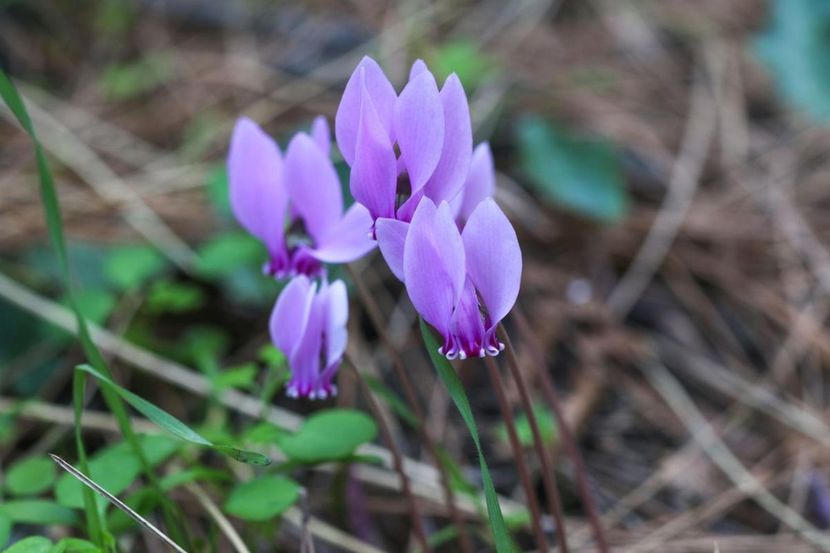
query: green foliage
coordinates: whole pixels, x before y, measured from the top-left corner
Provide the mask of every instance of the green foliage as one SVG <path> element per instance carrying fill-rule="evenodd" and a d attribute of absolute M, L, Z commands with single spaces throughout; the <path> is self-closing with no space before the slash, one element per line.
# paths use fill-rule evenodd
<path fill-rule="evenodd" d="M 517 124 L 517 144 L 521 169 L 530 185 L 544 198 L 574 212 L 605 223 L 613 223 L 622 219 L 627 213 L 629 200 L 623 177 L 620 156 L 612 144 L 603 140 L 575 135 L 559 125 L 535 116 L 524 116 Z"/>
<path fill-rule="evenodd" d="M 545 444 L 552 444 L 557 439 L 557 427 L 555 418 L 547 407 L 540 405 L 533 406 L 533 411 L 538 424 L 542 439 Z M 534 439 L 531 427 L 526 413 L 522 412 L 515 419 L 515 426 L 520 443 L 525 447 L 529 447 L 533 445 Z M 508 444 L 508 435 L 506 427 L 503 423 L 499 425 L 497 432 L 499 439 Z"/>
<path fill-rule="evenodd" d="M 0 515 L 5 515 L 14 523 L 49 525 L 55 524 L 62 525 L 75 525 L 78 521 L 78 517 L 73 510 L 51 501 L 39 499 L 19 499 L 0 502 Z"/>
<path fill-rule="evenodd" d="M 278 516 L 295 503 L 299 497 L 300 488 L 297 483 L 285 477 L 274 475 L 264 475 L 239 485 L 233 489 L 224 505 L 226 512 L 241 519 L 253 521 L 264 521 Z"/>
<path fill-rule="evenodd" d="M 101 549 L 91 542 L 82 539 L 74 538 L 63 538 L 55 545 L 51 552 L 52 553 L 100 553 Z"/>
<path fill-rule="evenodd" d="M 163 52 L 152 52 L 137 60 L 129 63 L 112 65 L 104 72 L 100 85 L 105 95 L 112 100 L 127 100 L 151 91 L 171 79 L 174 75 L 174 67 L 173 60 Z"/>
<path fill-rule="evenodd" d="M 830 64 L 827 57 L 830 52 L 830 4 L 825 0 L 772 0 L 770 4 L 769 22 L 765 30 L 756 36 L 754 45 L 756 54 L 774 76 L 780 94 L 787 100 L 816 119 L 826 122 L 830 121 Z"/>
<path fill-rule="evenodd" d="M 206 300 L 205 295 L 201 288 L 191 283 L 168 280 L 159 280 L 154 282 L 149 291 L 146 301 L 146 306 L 149 312 L 154 314 L 167 313 L 183 313 L 195 310 L 203 306 Z"/>
<path fill-rule="evenodd" d="M 212 386 L 215 392 L 220 392 L 232 388 L 244 390 L 250 390 L 254 388 L 258 368 L 252 363 L 222 370 L 214 375 L 211 379 Z"/>
<path fill-rule="evenodd" d="M 456 73 L 464 86 L 469 90 L 475 88 L 495 71 L 495 63 L 481 51 L 481 43 L 467 39 L 459 39 L 445 43 L 431 56 L 430 65 L 438 79 L 442 81 L 452 73 Z"/>
<path fill-rule="evenodd" d="M 260 264 L 265 257 L 265 250 L 259 242 L 246 233 L 238 232 L 221 234 L 202 245 L 198 251 L 197 271 L 206 278 L 216 278 L 228 276 L 240 266 Z"/>
<path fill-rule="evenodd" d="M 347 459 L 352 455 L 358 446 L 374 439 L 377 433 L 377 426 L 373 419 L 363 412 L 347 409 L 330 409 L 320 411 L 309 417 L 296 433 L 278 436 L 278 445 L 291 460 L 303 463 L 315 463 Z"/>
<path fill-rule="evenodd" d="M 155 405 L 135 394 L 117 385 L 110 379 L 88 365 L 80 365 L 75 370 L 88 373 L 97 379 L 104 386 L 113 391 L 125 401 L 142 414 L 161 428 L 169 432 L 181 440 L 213 449 L 238 461 L 255 465 L 269 465 L 271 460 L 260 453 L 242 450 L 234 447 L 213 444 L 179 420 Z"/>
<path fill-rule="evenodd" d="M 5 487 L 12 495 L 36 495 L 49 489 L 55 481 L 55 466 L 52 460 L 44 456 L 33 456 L 22 459 L 10 467 L 5 477 Z"/>
<path fill-rule="evenodd" d="M 99 289 L 84 289 L 75 293 L 75 299 L 78 309 L 82 312 L 86 319 L 96 324 L 101 324 L 106 321 L 109 316 L 115 308 L 117 300 L 113 294 L 105 290 Z"/>
<path fill-rule="evenodd" d="M 106 276 L 113 286 L 124 291 L 136 289 L 163 270 L 167 264 L 166 259 L 153 248 L 145 246 L 123 246 L 111 250 L 105 259 L 104 270 Z"/>
<path fill-rule="evenodd" d="M 486 462 L 482 448 L 479 434 L 467 396 L 462 384 L 452 366 L 447 359 L 438 353 L 439 345 L 424 321 L 420 319 L 420 327 L 425 345 L 431 360 L 438 374 L 456 406 L 469 431 L 477 450 L 484 489 L 490 526 L 495 540 L 496 549 L 498 553 L 512 553 L 517 550 L 508 532 L 489 469 Z"/>
<path fill-rule="evenodd" d="M 5 546 L 8 542 L 11 534 L 12 524 L 11 518 L 7 515 L 3 514 L 0 514 L 0 547 Z"/>
<path fill-rule="evenodd" d="M 228 218 L 232 215 L 230 204 L 228 188 L 228 174 L 226 165 L 224 163 L 217 166 L 208 173 L 205 183 L 207 195 L 214 207 L 218 215 Z"/>
<path fill-rule="evenodd" d="M 47 538 L 39 536 L 31 536 L 23 539 L 3 551 L 3 553 L 51 553 L 53 546 L 52 542 Z"/>
<path fill-rule="evenodd" d="M 129 444 L 122 442 L 97 452 L 89 461 L 89 474 L 92 480 L 114 495 L 118 495 L 127 489 L 140 474 L 141 466 L 139 459 L 135 456 Z M 149 464 L 155 467 L 179 449 L 180 443 L 165 436 L 157 435 L 139 436 L 139 441 Z M 84 485 L 70 474 L 63 474 L 58 480 L 55 490 L 55 496 L 60 504 L 69 507 L 84 508 L 83 491 Z M 107 504 L 105 499 L 98 498 L 99 505 Z"/>

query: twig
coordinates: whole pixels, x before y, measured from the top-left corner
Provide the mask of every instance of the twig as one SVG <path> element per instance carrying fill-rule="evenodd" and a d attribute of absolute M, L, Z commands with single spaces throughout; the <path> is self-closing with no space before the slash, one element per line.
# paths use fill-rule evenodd
<path fill-rule="evenodd" d="M 559 433 L 564 443 L 565 449 L 573 465 L 578 490 L 598 547 L 601 553 L 609 553 L 608 545 L 596 505 L 588 485 L 587 472 L 580 452 L 554 385 L 546 368 L 545 358 L 540 346 L 536 341 L 529 323 L 523 313 L 518 307 L 514 307 L 513 312 L 514 318 L 520 331 L 526 337 L 526 342 L 535 361 L 534 366 L 542 384 L 542 391 L 557 421 Z M 509 362 L 518 364 L 515 354 L 515 350 L 503 324 L 500 332 L 506 345 L 507 355 L 513 359 Z"/>
<path fill-rule="evenodd" d="M 659 212 L 645 240 L 628 269 L 608 298 L 607 306 L 620 320 L 626 316 L 646 287 L 661 264 L 682 224 L 699 183 L 704 164 L 716 129 L 716 113 L 711 104 L 711 95 L 699 74 L 692 87 L 691 103 L 680 153 L 673 168 L 668 190 Z"/>
<path fill-rule="evenodd" d="M 387 424 L 379 404 L 368 384 L 360 372 L 352 358 L 348 356 L 347 363 L 364 389 L 364 393 L 374 414 L 385 442 L 392 455 L 394 468 L 399 476 L 402 490 L 406 499 L 416 537 L 420 544 L 422 552 L 428 553 L 432 551 L 424 528 L 422 515 L 411 489 L 409 477 L 405 473 L 403 465 L 403 457 Z"/>
<path fill-rule="evenodd" d="M 241 538 L 234 527 L 204 490 L 195 483 L 189 483 L 185 487 L 198 501 L 216 523 L 219 528 L 234 548 L 237 553 L 250 553 L 250 551 Z"/>
<path fill-rule="evenodd" d="M 544 487 L 548 500 L 548 507 L 556 523 L 556 534 L 560 549 L 564 553 L 568 553 L 568 545 L 562 510 L 562 503 L 558 488 L 554 479 L 554 469 L 553 464 L 544 444 L 528 389 L 520 368 L 516 361 L 516 356 L 510 343 L 506 341 L 507 347 L 512 350 L 507 353 L 509 370 L 518 388 L 520 399 L 532 432 L 534 447 L 540 460 Z"/>
<path fill-rule="evenodd" d="M 418 430 L 422 440 L 433 458 L 440 475 L 440 480 L 451 519 L 458 530 L 459 542 L 464 553 L 473 553 L 472 543 L 455 505 L 455 495 L 452 489 L 449 475 L 442 461 L 435 443 L 425 424 L 426 418 L 421 407 L 412 381 L 400 355 L 388 334 L 381 311 L 365 284 L 351 265 L 347 265 L 347 269 L 357 289 L 362 302 L 373 325 L 391 358 L 398 377 L 402 385 L 406 400 L 418 420 Z"/>

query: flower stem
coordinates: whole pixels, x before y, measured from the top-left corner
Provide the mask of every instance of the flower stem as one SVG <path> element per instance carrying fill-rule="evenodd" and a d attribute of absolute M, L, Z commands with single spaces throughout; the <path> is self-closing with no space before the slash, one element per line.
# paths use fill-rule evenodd
<path fill-rule="evenodd" d="M 561 497 L 555 481 L 554 465 L 545 447 L 526 382 L 521 370 L 516 361 L 515 355 L 509 342 L 505 340 L 508 350 L 508 364 L 512 376 L 518 388 L 520 399 L 532 432 L 534 447 L 541 464 L 543 483 L 548 500 L 548 508 L 557 526 L 556 533 L 559 548 L 562 553 L 568 553 L 568 549 Z"/>
<path fill-rule="evenodd" d="M 426 426 L 426 419 L 420 404 L 412 381 L 400 355 L 389 336 L 379 307 L 372 295 L 351 265 L 346 265 L 347 269 L 374 328 L 380 337 L 392 361 L 397 376 L 401 383 L 406 401 L 418 420 L 418 430 L 421 438 L 430 455 L 435 461 L 436 467 L 439 472 L 445 500 L 452 521 L 458 532 L 459 542 L 463 553 L 473 553 L 473 545 L 455 501 L 455 495 L 451 487 L 449 475 L 439 454 L 438 449 Z"/>
<path fill-rule="evenodd" d="M 346 356 L 348 365 L 356 376 L 362 387 L 371 409 L 378 424 L 381 434 L 391 453 L 394 467 L 400 478 L 402 490 L 407 502 L 413 525 L 413 530 L 423 553 L 432 553 L 423 523 L 423 517 L 411 488 L 409 479 L 404 470 L 403 457 L 396 443 L 393 435 L 384 418 L 381 408 L 368 384 L 359 370 L 352 357 L 347 352 Z"/>
<path fill-rule="evenodd" d="M 504 385 L 499 368 L 494 358 L 487 356 L 485 360 L 494 391 L 496 395 L 514 454 L 520 481 L 524 490 L 531 513 L 531 523 L 539 551 L 546 552 L 550 550 L 543 530 L 541 513 L 535 490 L 528 471 L 527 462 L 516 429 L 511 406 L 504 391 Z M 558 532 L 562 530 L 557 528 Z"/>
<path fill-rule="evenodd" d="M 572 462 L 580 496 L 596 541 L 600 553 L 609 553 L 609 548 L 593 497 L 588 486 L 587 472 L 580 452 L 565 416 L 558 394 L 547 371 L 544 356 L 540 347 L 533 334 L 529 321 L 518 307 L 514 307 L 513 311 L 515 320 L 521 332 L 526 338 L 527 343 L 534 358 L 536 369 L 541 381 L 543 394 L 555 416 L 565 449 Z M 514 349 L 509 336 L 504 326 L 500 325 L 501 334 L 506 346 L 509 361 L 518 365 Z"/>

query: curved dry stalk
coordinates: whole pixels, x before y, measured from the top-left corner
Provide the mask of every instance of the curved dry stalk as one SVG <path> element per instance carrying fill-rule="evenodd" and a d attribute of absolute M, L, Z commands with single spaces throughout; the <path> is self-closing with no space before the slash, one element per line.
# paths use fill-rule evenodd
<path fill-rule="evenodd" d="M 493 357 L 487 356 L 484 360 L 487 367 L 493 388 L 502 414 L 509 439 L 515 458 L 516 466 L 522 486 L 524 490 L 531 514 L 531 523 L 539 551 L 548 552 L 549 548 L 542 524 L 542 517 L 541 512 L 532 481 L 531 481 L 524 453 L 517 432 L 510 404 L 504 391 L 504 383 L 500 374 L 499 368 Z M 562 534 L 564 526 L 560 517 L 556 521 L 558 534 Z"/>
<path fill-rule="evenodd" d="M 213 518 L 220 530 L 226 537 L 237 553 L 251 553 L 250 551 L 234 527 L 204 490 L 195 483 L 189 483 L 185 487 L 196 499 L 209 515 Z"/>
<path fill-rule="evenodd" d="M 393 435 L 386 422 L 378 402 L 368 384 L 358 369 L 353 359 L 347 354 L 347 365 L 350 367 L 363 388 L 371 409 L 375 416 L 384 441 L 392 454 L 394 469 L 398 473 L 402 490 L 406 499 L 413 525 L 414 532 L 423 552 L 428 553 L 432 552 L 423 523 L 423 517 L 411 489 L 410 480 L 404 470 L 402 454 L 398 448 Z"/>

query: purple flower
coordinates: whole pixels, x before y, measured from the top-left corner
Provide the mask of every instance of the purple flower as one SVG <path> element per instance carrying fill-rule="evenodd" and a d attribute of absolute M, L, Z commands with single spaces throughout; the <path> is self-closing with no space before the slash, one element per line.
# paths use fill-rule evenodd
<path fill-rule="evenodd" d="M 322 399 L 337 394 L 333 380 L 346 347 L 347 337 L 348 302 L 345 284 L 338 279 L 329 285 L 324 279 L 319 286 L 303 274 L 293 278 L 282 291 L 276 303 L 270 319 L 270 331 L 273 342 L 287 357 L 292 376 L 287 386 L 287 394 L 292 397 L 306 397 Z"/>
<path fill-rule="evenodd" d="M 349 79 L 336 114 L 335 131 L 337 142 L 345 160 L 351 167 L 350 188 L 355 199 L 366 207 L 374 220 L 379 218 L 396 219 L 408 222 L 424 196 L 436 203 L 452 200 L 460 193 L 469 172 L 472 153 L 472 135 L 469 110 L 465 93 L 458 77 L 454 74 L 449 76 L 440 91 L 434 77 L 420 59 L 413 64 L 408 82 L 398 96 L 376 61 L 367 57 L 362 60 Z"/>
<path fill-rule="evenodd" d="M 372 218 L 368 210 L 358 203 L 344 212 L 342 190 L 334 167 L 329 158 L 330 140 L 328 126 L 321 116 L 313 122 L 311 135 L 301 132 L 294 136 L 283 156 L 277 144 L 250 119 L 240 118 L 233 132 L 228 160 L 230 202 L 235 217 L 247 231 L 264 243 L 270 257 L 264 268 L 265 272 L 276 277 L 282 277 L 300 274 L 314 276 L 322 274 L 324 263 L 338 263 L 354 261 L 375 247 L 368 235 L 372 227 Z"/>
<path fill-rule="evenodd" d="M 443 335 L 444 341 L 439 351 L 450 359 L 457 357 L 496 355 L 505 347 L 496 338 L 496 327 L 514 305 L 519 291 L 522 266 L 521 252 L 515 232 L 508 219 L 491 198 L 483 199 L 470 214 L 461 232 L 457 227 L 450 205 L 443 201 L 438 207 L 427 197 L 419 203 L 410 223 L 388 218 L 377 219 L 376 226 L 379 246 L 392 271 L 403 280 L 412 303 L 424 319 Z"/>

